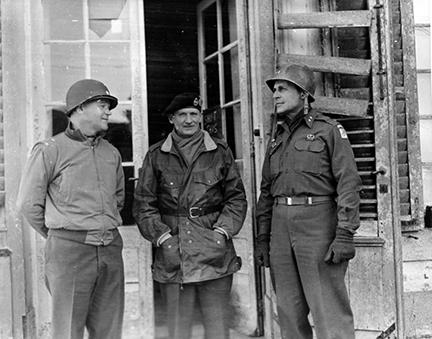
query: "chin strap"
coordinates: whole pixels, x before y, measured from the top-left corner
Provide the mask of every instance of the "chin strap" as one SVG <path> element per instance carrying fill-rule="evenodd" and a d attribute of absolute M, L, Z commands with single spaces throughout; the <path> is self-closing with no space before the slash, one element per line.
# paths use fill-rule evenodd
<path fill-rule="evenodd" d="M 308 96 L 305 92 L 304 94 L 304 115 L 307 115 L 309 113 L 309 109 L 310 109 Z"/>
<path fill-rule="evenodd" d="M 277 114 L 276 107 L 275 105 L 273 114 L 271 116 L 271 125 L 270 142 L 268 143 L 268 147 L 273 143 L 275 142 L 276 133 L 277 129 Z"/>

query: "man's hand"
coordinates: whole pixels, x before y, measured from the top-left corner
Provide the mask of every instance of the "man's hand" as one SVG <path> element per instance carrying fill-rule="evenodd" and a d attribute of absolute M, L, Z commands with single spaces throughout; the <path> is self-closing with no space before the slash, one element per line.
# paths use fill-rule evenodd
<path fill-rule="evenodd" d="M 260 235 L 256 238 L 256 244 L 254 253 L 255 259 L 260 266 L 268 267 L 270 266 L 269 247 L 270 239 L 270 235 L 264 234 Z"/>
<path fill-rule="evenodd" d="M 355 257 L 355 246 L 353 240 L 353 233 L 349 230 L 341 228 L 337 228 L 336 233 L 335 239 L 333 241 L 330 245 L 326 255 L 324 261 L 329 264 L 338 264 L 345 260 L 347 261 Z"/>

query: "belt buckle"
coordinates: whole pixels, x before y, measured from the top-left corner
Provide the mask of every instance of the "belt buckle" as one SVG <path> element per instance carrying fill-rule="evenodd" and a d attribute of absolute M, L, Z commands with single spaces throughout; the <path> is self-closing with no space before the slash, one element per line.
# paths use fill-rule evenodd
<path fill-rule="evenodd" d="M 293 204 L 292 197 L 286 197 L 286 204 L 290 206 L 291 205 Z"/>
<path fill-rule="evenodd" d="M 193 219 L 196 218 L 200 217 L 199 212 L 201 209 L 200 207 L 192 207 L 190 208 L 189 209 L 189 217 Z M 194 214 L 195 210 L 197 212 L 195 213 L 199 213 L 198 214 Z"/>
<path fill-rule="evenodd" d="M 308 196 L 307 199 L 307 203 L 308 205 L 312 205 L 313 204 L 313 200 L 311 196 Z"/>

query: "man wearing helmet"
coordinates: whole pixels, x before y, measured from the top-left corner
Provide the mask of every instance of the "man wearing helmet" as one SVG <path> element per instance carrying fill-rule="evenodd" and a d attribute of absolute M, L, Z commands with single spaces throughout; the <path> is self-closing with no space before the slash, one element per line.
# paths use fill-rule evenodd
<path fill-rule="evenodd" d="M 36 143 L 32 150 L 22 177 L 18 200 L 20 210 L 25 220 L 46 239 L 45 254 L 45 275 L 47 287 L 52 297 L 52 338 L 73 339 L 83 338 L 85 326 L 91 338 L 117 339 L 121 337 L 124 303 L 124 279 L 122 253 L 122 239 L 117 229 L 122 223 L 120 213 L 124 200 L 124 178 L 120 154 L 112 145 L 101 137 L 108 128 L 109 111 L 117 106 L 117 98 L 111 96 L 106 86 L 100 82 L 89 78 L 74 83 L 66 94 L 66 113 L 69 118 L 69 124 L 64 132 L 46 140 Z"/>
<path fill-rule="evenodd" d="M 271 139 L 267 150 L 262 173 L 261 192 L 257 208 L 257 221 L 258 227 L 255 252 L 255 258 L 259 264 L 270 268 L 272 281 L 277 297 L 279 322 L 283 338 L 312 339 L 312 328 L 308 319 L 308 313 L 312 315 L 316 337 L 322 339 L 354 339 L 353 317 L 344 280 L 349 260 L 355 256 L 353 236 L 359 225 L 359 211 L 361 180 L 358 174 L 354 157 L 346 132 L 339 123 L 313 110 L 310 105 L 314 100 L 315 85 L 313 72 L 307 66 L 294 64 L 283 68 L 266 82 L 273 93 L 275 113 Z"/>

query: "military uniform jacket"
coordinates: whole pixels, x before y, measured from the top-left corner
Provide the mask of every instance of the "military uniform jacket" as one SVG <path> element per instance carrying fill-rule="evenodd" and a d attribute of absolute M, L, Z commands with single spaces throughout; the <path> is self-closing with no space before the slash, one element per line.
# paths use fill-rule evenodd
<path fill-rule="evenodd" d="M 290 128 L 286 122 L 279 126 L 275 139 L 271 140 L 265 156 L 262 173 L 261 192 L 257 208 L 258 234 L 270 234 L 272 206 L 276 197 L 334 196 L 337 203 L 337 212 L 338 226 L 353 231 L 359 227 L 359 212 L 361 181 L 357 169 L 352 149 L 345 130 L 339 123 L 311 109 L 311 111 Z"/>
<path fill-rule="evenodd" d="M 33 148 L 25 169 L 22 179 L 17 203 L 21 212 L 30 225 L 46 237 L 49 230 L 82 231 L 75 240 L 94 245 L 108 244 L 112 239 L 111 231 L 115 229 L 122 224 L 120 213 L 124 203 L 124 177 L 120 153 L 107 141 L 100 136 L 93 142 L 88 139 L 78 130 L 73 130 L 70 123 L 66 131 L 46 140 L 37 143 Z"/>
<path fill-rule="evenodd" d="M 135 192 L 133 214 L 143 237 L 152 242 L 156 248 L 153 265 L 153 276 L 156 281 L 165 282 L 191 283 L 219 278 L 231 274 L 240 269 L 241 263 L 235 252 L 232 239 L 241 229 L 246 213 L 247 205 L 243 184 L 230 149 L 224 141 L 212 138 L 204 130 L 204 141 L 196 153 L 190 165 L 188 165 L 174 143 L 170 134 L 167 139 L 152 146 L 145 157 Z M 174 235 L 159 246 L 158 241 L 167 231 Z M 219 228 L 225 235 L 215 232 L 214 228 Z"/>

